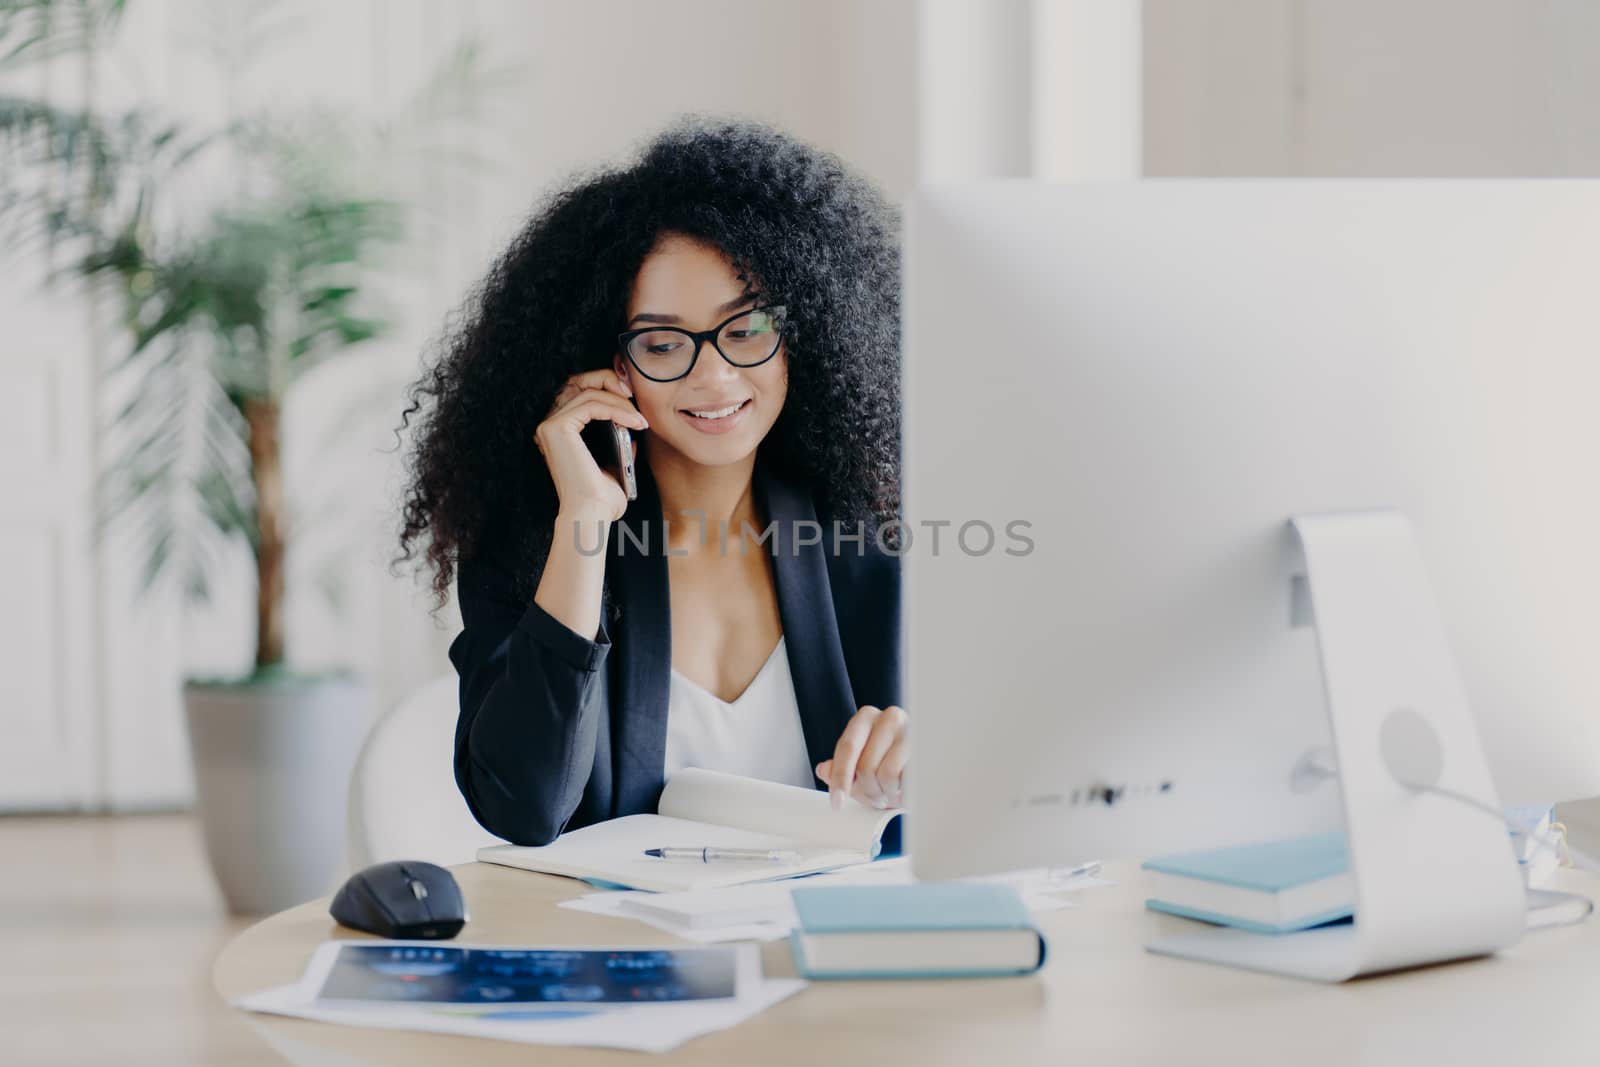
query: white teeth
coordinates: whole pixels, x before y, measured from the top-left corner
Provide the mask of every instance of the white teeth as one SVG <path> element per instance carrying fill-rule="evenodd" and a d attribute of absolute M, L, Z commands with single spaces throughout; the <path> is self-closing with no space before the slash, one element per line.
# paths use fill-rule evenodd
<path fill-rule="evenodd" d="M 689 414 L 699 417 L 709 419 L 713 419 L 725 417 L 737 411 L 743 405 L 742 401 L 726 408 L 715 411 L 690 411 Z"/>

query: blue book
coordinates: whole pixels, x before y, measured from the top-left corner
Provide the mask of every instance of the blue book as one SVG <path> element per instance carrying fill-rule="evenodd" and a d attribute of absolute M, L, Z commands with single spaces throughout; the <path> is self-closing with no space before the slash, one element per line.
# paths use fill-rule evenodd
<path fill-rule="evenodd" d="M 1038 970 L 1045 958 L 1045 942 L 1014 887 L 980 883 L 930 883 L 905 885 L 795 888 L 791 894 L 799 921 L 790 938 L 797 971 L 807 978 L 868 978 L 957 977 L 1028 974 Z"/>
<path fill-rule="evenodd" d="M 1352 917 L 1354 892 L 1343 833 L 1329 832 L 1255 844 L 1167 856 L 1145 862 L 1152 897 L 1145 904 L 1152 910 L 1263 933 L 1286 933 Z"/>

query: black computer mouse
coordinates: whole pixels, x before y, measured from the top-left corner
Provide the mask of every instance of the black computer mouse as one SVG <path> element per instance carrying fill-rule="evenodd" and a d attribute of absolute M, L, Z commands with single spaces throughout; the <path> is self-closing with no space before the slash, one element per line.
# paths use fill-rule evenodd
<path fill-rule="evenodd" d="M 333 898 L 329 914 L 340 924 L 390 939 L 412 940 L 453 938 L 462 928 L 467 920 L 463 898 L 458 884 L 447 869 L 422 861 L 394 861 L 374 865 L 352 875 Z"/>

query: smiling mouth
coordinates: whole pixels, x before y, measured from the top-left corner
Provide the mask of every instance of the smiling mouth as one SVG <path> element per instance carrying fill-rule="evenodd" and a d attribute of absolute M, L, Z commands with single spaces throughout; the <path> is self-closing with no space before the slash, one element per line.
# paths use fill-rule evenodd
<path fill-rule="evenodd" d="M 709 421 L 728 417 L 738 412 L 751 401 L 747 399 L 735 404 L 721 408 L 700 410 L 683 409 L 684 413 L 691 416 Z"/>

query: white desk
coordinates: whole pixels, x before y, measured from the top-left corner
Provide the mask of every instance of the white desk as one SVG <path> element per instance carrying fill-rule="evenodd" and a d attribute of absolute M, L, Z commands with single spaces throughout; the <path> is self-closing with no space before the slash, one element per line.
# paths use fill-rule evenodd
<path fill-rule="evenodd" d="M 1110 864 L 1106 873 L 1118 886 L 1081 892 L 1076 907 L 1037 916 L 1049 942 L 1049 962 L 1032 978 L 898 982 L 819 982 L 744 1025 L 690 1042 L 659 1063 L 817 1066 L 830 1064 L 1094 1067 L 1113 1064 L 1457 1065 L 1574 1065 L 1600 1062 L 1600 917 L 1575 927 L 1531 932 L 1519 946 L 1497 957 L 1327 986 L 1151 956 L 1140 947 L 1149 931 L 1189 925 L 1144 911 L 1139 872 L 1130 864 Z M 435 1035 L 363 1030 L 250 1014 L 251 1025 L 292 1063 L 350 1067 L 358 1065 L 642 1064 L 644 1054 L 611 1050 L 539 1047 Z M 674 945 L 677 938 L 635 922 L 557 909 L 555 902 L 588 890 L 576 881 L 472 863 L 456 869 L 473 920 L 459 938 L 470 943 Z M 229 999 L 298 978 L 314 946 L 329 937 L 363 937 L 337 928 L 322 899 L 268 918 L 238 935 L 222 952 L 213 971 L 217 989 Z M 1600 878 L 1563 870 L 1552 886 L 1600 897 Z M 763 948 L 768 974 L 793 974 L 786 941 Z"/>

